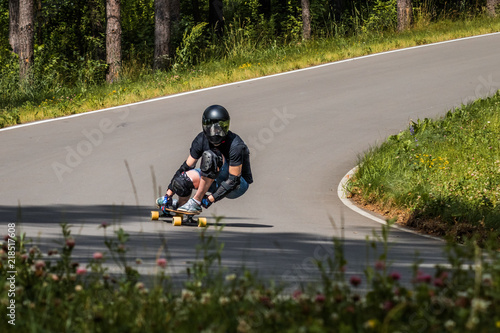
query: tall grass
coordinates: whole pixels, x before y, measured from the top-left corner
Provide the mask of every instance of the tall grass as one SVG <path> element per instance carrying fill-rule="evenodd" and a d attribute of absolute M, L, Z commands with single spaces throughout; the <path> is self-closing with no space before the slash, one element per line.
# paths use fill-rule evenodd
<path fill-rule="evenodd" d="M 352 184 L 352 191 L 362 196 L 366 201 L 390 208 L 402 208 L 411 212 L 413 220 L 420 218 L 434 219 L 447 225 L 440 233 L 444 233 L 458 226 L 469 226 L 474 230 L 479 228 L 487 232 L 500 230 L 500 92 L 493 97 L 479 100 L 448 112 L 444 118 L 435 120 L 427 119 L 411 122 L 407 130 L 391 137 L 383 144 L 372 149 L 360 159 L 360 167 Z M 460 238 L 464 235 L 456 235 Z"/>

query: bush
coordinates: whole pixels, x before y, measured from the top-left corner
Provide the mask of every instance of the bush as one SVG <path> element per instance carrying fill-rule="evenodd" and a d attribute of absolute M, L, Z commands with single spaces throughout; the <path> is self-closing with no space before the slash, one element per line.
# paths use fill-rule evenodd
<path fill-rule="evenodd" d="M 15 299 L 15 327 L 18 331 L 137 332 L 189 332 L 199 330 L 214 332 L 248 332 L 305 331 L 372 332 L 405 331 L 452 332 L 469 331 L 488 332 L 500 328 L 500 257 L 495 244 L 491 244 L 483 251 L 471 242 L 465 247 L 450 244 L 447 249 L 449 265 L 436 268 L 432 275 L 420 271 L 417 261 L 414 266 L 414 275 L 410 286 L 403 285 L 401 275 L 387 263 L 389 227 L 383 226 L 380 237 L 374 232 L 373 248 L 380 241 L 384 249 L 373 267 L 365 267 L 365 274 L 347 276 L 342 240 L 334 240 L 331 253 L 335 254 L 324 262 L 318 262 L 318 279 L 320 283 L 289 293 L 268 283 L 263 283 L 255 276 L 244 270 L 239 274 L 227 274 L 220 264 L 223 245 L 217 241 L 217 234 L 223 230 L 217 229 L 215 235 L 209 235 L 205 229 L 201 231 L 197 259 L 189 270 L 191 278 L 178 288 L 171 284 L 165 270 L 169 264 L 160 250 L 156 259 L 156 275 L 154 281 L 147 284 L 128 260 L 128 234 L 120 227 L 113 238 L 105 237 L 107 252 L 95 252 L 87 264 L 76 262 L 71 253 L 78 245 L 78 238 L 72 237 L 70 227 L 62 223 L 62 238 L 59 248 L 44 253 L 23 235 L 19 237 L 5 237 L 2 245 L 0 278 L 6 283 L 4 292 L 0 294 L 1 314 L 5 320 L 10 311 L 7 307 Z M 123 270 L 121 274 L 110 274 L 104 263 L 110 258 Z M 12 317 L 0 323 L 1 331 L 11 331 Z M 14 269 L 9 265 L 15 265 L 15 280 L 8 271 Z M 138 258 L 135 265 L 142 263 Z M 107 224 L 100 226 L 106 230 Z"/>

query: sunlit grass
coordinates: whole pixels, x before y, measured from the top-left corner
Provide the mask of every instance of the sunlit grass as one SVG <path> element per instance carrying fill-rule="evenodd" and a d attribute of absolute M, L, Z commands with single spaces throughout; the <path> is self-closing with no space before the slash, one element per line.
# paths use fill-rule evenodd
<path fill-rule="evenodd" d="M 371 149 L 360 161 L 360 168 L 353 182 L 353 192 L 361 195 L 365 200 L 390 209 L 401 208 L 409 211 L 415 217 L 421 217 L 447 223 L 450 228 L 462 224 L 489 231 L 500 231 L 500 96 L 498 92 L 494 97 L 477 101 L 458 109 L 449 111 L 443 119 L 432 120 L 428 119 L 411 122 L 407 130 L 391 137 L 381 146 Z"/>

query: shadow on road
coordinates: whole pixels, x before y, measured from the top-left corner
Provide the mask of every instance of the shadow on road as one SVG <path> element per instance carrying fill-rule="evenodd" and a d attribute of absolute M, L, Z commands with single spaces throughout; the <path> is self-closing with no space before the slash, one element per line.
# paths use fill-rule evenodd
<path fill-rule="evenodd" d="M 168 272 L 174 281 L 180 282 L 187 279 L 186 270 L 200 257 L 202 242 L 200 235 L 204 228 L 176 227 L 162 221 L 150 221 L 150 207 L 122 206 L 76 206 L 58 205 L 56 206 L 36 206 L 22 207 L 19 212 L 18 207 L 0 206 L 0 221 L 4 224 L 16 222 L 18 232 L 25 232 L 41 250 L 45 254 L 51 249 L 60 249 L 64 242 L 60 225 L 64 222 L 71 225 L 71 235 L 75 238 L 76 244 L 73 253 L 73 260 L 83 265 L 91 260 L 93 253 L 99 251 L 105 253 L 110 272 L 120 274 L 124 270 L 114 263 L 105 245 L 105 239 L 116 239 L 115 231 L 121 228 L 130 235 L 127 245 L 127 256 L 130 266 L 140 271 L 143 276 L 153 276 L 157 273 L 156 258 L 163 257 L 168 260 Z M 273 225 L 249 223 L 247 218 L 237 217 L 225 217 L 219 227 L 214 227 L 213 223 L 206 229 L 205 236 L 213 236 L 223 247 L 221 264 L 227 273 L 240 272 L 243 267 L 255 273 L 265 281 L 272 280 L 278 283 L 284 283 L 292 289 L 307 283 L 317 282 L 321 279 L 316 263 L 335 259 L 333 247 L 333 229 L 326 230 L 322 235 L 287 232 L 272 232 Z M 401 273 L 404 282 L 412 279 L 412 266 L 417 258 L 426 264 L 424 270 L 431 270 L 435 264 L 444 262 L 441 242 L 430 243 L 428 239 L 420 238 L 398 231 L 393 231 L 398 233 L 396 242 L 390 242 L 388 260 L 393 269 Z M 347 260 L 346 275 L 362 275 L 367 265 L 373 266 L 382 250 L 382 244 L 375 240 L 375 249 L 364 239 L 356 240 L 344 239 L 343 244 L 344 253 Z M 365 229 L 366 234 L 372 234 L 371 228 Z M 4 235 L 8 231 L 6 226 L 0 235 Z M 106 228 L 101 227 L 103 223 L 108 224 Z"/>

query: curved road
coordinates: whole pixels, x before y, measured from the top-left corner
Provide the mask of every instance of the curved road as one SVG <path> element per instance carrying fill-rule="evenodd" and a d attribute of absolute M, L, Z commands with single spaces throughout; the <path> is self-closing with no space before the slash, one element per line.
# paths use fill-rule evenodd
<path fill-rule="evenodd" d="M 490 35 L 369 56 L 204 90 L 73 117 L 4 129 L 0 131 L 0 208 L 1 234 L 7 234 L 7 222 L 14 222 L 45 250 L 59 246 L 54 241 L 61 238 L 59 223 L 70 222 L 76 240 L 75 261 L 87 261 L 95 250 L 104 250 L 102 222 L 120 224 L 131 236 L 129 258 L 142 258 L 141 272 L 154 274 L 154 261 L 159 252 L 169 256 L 169 270 L 173 275 L 182 277 L 189 262 L 195 258 L 199 228 L 175 227 L 168 223 L 150 221 L 149 214 L 160 187 L 163 192 L 173 173 L 187 156 L 192 138 L 201 130 L 201 113 L 209 104 L 222 104 L 229 110 L 232 118 L 231 129 L 242 136 L 252 149 L 252 164 L 255 182 L 245 196 L 234 201 L 226 200 L 215 205 L 206 213 L 223 215 L 225 226 L 218 238 L 225 243 L 222 262 L 230 271 L 244 265 L 265 277 L 288 283 L 294 289 L 299 283 L 318 279 L 313 262 L 331 257 L 331 238 L 344 235 L 348 274 L 359 273 L 377 254 L 367 255 L 366 238 L 381 225 L 346 208 L 337 197 L 337 187 L 341 179 L 357 162 L 358 155 L 376 143 L 406 127 L 409 119 L 441 116 L 450 108 L 491 93 L 500 88 L 500 34 Z M 394 268 L 402 272 L 407 280 L 417 249 L 426 269 L 441 261 L 442 242 L 394 229 L 390 237 L 391 244 L 390 257 Z"/>

